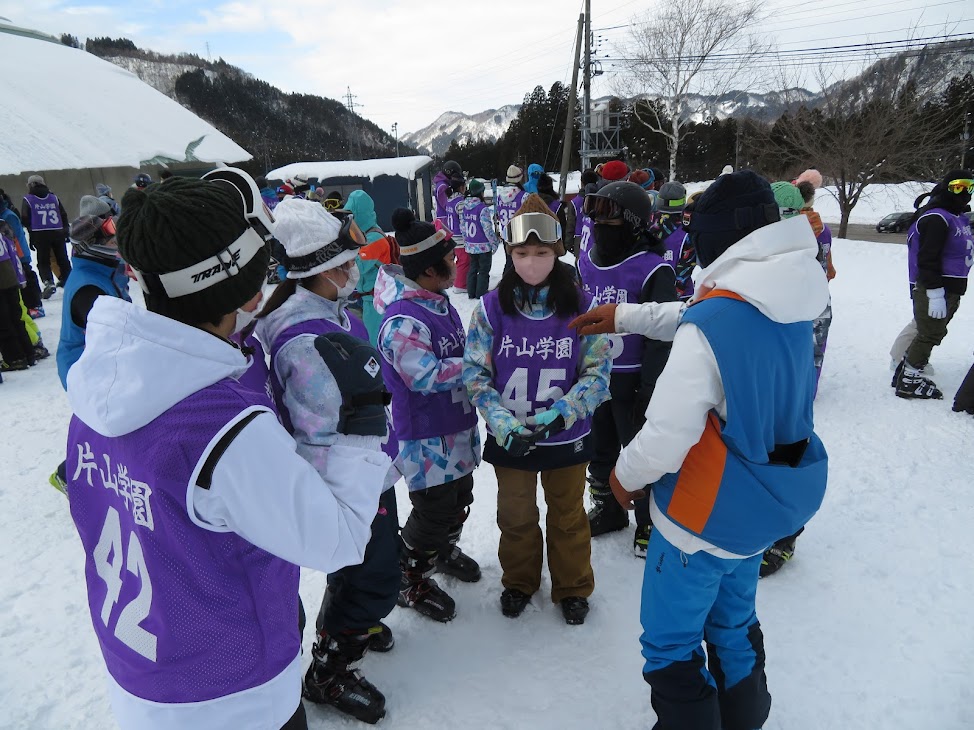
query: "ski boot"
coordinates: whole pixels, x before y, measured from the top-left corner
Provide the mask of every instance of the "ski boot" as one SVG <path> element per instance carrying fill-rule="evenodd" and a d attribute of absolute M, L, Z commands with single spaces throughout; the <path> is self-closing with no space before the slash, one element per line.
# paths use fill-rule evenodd
<path fill-rule="evenodd" d="M 589 612 L 589 605 L 587 599 L 582 597 L 567 597 L 560 602 L 564 618 L 568 625 L 579 625 L 583 624 Z"/>
<path fill-rule="evenodd" d="M 520 616 L 530 601 L 531 596 L 517 589 L 508 588 L 503 591 L 500 598 L 501 607 L 503 615 L 512 618 L 516 618 Z"/>
<path fill-rule="evenodd" d="M 904 359 L 895 375 L 895 394 L 899 397 L 909 399 L 943 399 L 943 394 L 932 380 L 924 376 L 922 368 L 915 367 Z"/>
<path fill-rule="evenodd" d="M 42 341 L 38 341 L 38 342 L 33 348 L 33 355 L 35 360 L 39 360 L 44 359 L 50 356 L 49 350 L 43 345 Z"/>
<path fill-rule="evenodd" d="M 27 359 L 21 359 L 20 360 L 0 362 L 0 372 L 8 372 L 28 370 L 30 365 Z"/>
<path fill-rule="evenodd" d="M 648 544 L 651 534 L 652 528 L 652 524 L 646 525 L 637 525 L 635 532 L 633 544 L 633 549 L 635 557 L 645 559 L 647 554 Z"/>
<path fill-rule="evenodd" d="M 461 535 L 463 523 L 469 514 L 469 508 L 464 508 L 459 524 L 452 529 L 448 537 L 448 547 L 446 551 L 439 554 L 436 559 L 435 565 L 438 572 L 454 576 L 464 582 L 478 582 L 481 577 L 481 570 L 479 564 L 461 550 L 457 544 Z"/>
<path fill-rule="evenodd" d="M 369 651 L 384 653 L 391 651 L 395 644 L 395 639 L 390 628 L 381 621 L 376 625 L 368 630 L 369 640 Z"/>
<path fill-rule="evenodd" d="M 779 570 L 784 564 L 793 558 L 796 544 L 797 538 L 804 530 L 804 527 L 795 534 L 777 541 L 769 549 L 764 552 L 759 572 L 759 577 L 763 578 L 773 574 Z"/>
<path fill-rule="evenodd" d="M 66 462 L 62 462 L 49 478 L 49 483 L 56 489 L 66 496 L 67 496 L 66 468 Z"/>
<path fill-rule="evenodd" d="M 385 716 L 385 697 L 375 686 L 362 676 L 358 668 L 369 647 L 369 634 L 340 634 L 333 637 L 321 632 L 312 650 L 313 659 L 304 679 L 302 696 L 313 703 L 330 705 L 342 712 L 366 723 L 375 724 Z"/>
<path fill-rule="evenodd" d="M 592 537 L 624 529 L 629 525 L 629 518 L 627 513 L 616 500 L 607 482 L 588 476 L 589 492 L 593 503 L 588 515 Z"/>
<path fill-rule="evenodd" d="M 42 299 L 47 300 L 51 298 L 56 291 L 56 286 L 53 281 L 44 281 L 44 287 L 41 293 Z"/>
<path fill-rule="evenodd" d="M 35 320 L 46 316 L 46 313 L 43 307 L 39 307 L 35 308 L 32 308 L 28 310 L 30 317 Z"/>
<path fill-rule="evenodd" d="M 435 553 L 420 551 L 403 542 L 402 575 L 399 595 L 396 601 L 400 607 L 415 609 L 418 613 L 440 622 L 448 622 L 455 617 L 455 602 L 430 576 L 434 570 Z"/>

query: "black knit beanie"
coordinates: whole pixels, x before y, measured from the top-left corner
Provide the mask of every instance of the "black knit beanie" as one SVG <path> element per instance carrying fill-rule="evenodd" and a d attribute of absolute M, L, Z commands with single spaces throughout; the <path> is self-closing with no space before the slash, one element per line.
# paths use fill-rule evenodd
<path fill-rule="evenodd" d="M 719 176 L 696 201 L 690 223 L 689 234 L 695 247 L 700 267 L 707 267 L 730 247 L 758 228 L 780 220 L 778 205 L 768 182 L 749 169 Z"/>
<path fill-rule="evenodd" d="M 414 213 L 410 209 L 398 208 L 392 212 L 392 223 L 400 250 L 400 258 L 405 276 L 415 281 L 425 270 L 445 258 L 456 246 L 455 241 L 449 238 L 446 230 L 439 231 L 430 223 L 416 220 Z"/>
<path fill-rule="evenodd" d="M 248 228 L 239 194 L 224 183 L 178 177 L 145 190 L 129 189 L 122 201 L 123 212 L 117 223 L 117 243 L 123 259 L 142 274 L 164 274 L 187 268 L 223 251 L 241 236 Z M 234 275 L 202 290 L 172 298 L 160 293 L 145 293 L 146 305 L 149 310 L 186 323 L 214 322 L 234 311 L 254 297 L 261 288 L 271 256 L 265 246 Z"/>

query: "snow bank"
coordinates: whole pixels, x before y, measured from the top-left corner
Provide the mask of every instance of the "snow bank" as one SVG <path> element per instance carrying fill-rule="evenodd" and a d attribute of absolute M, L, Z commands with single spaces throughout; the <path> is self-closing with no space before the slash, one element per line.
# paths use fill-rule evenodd
<path fill-rule="evenodd" d="M 424 169 L 432 163 L 432 159 L 424 155 L 393 158 L 383 158 L 354 161 L 334 161 L 300 162 L 292 163 L 268 172 L 266 178 L 287 180 L 297 174 L 301 174 L 323 180 L 339 177 L 367 177 L 370 181 L 382 175 L 397 176 L 412 180 Z"/>
<path fill-rule="evenodd" d="M 766 637 L 769 687 L 775 701 L 765 730 L 901 730 L 970 728 L 974 689 L 964 655 L 974 644 L 974 584 L 966 539 L 974 512 L 970 454 L 974 425 L 972 417 L 950 412 L 950 403 L 897 400 L 889 386 L 887 348 L 912 313 L 906 291 L 906 246 L 837 240 L 832 251 L 838 274 L 832 285 L 834 319 L 814 418 L 830 454 L 830 481 L 824 504 L 799 541 L 796 556 L 780 573 L 760 583 L 757 611 Z M 388 697 L 384 730 L 449 727 L 453 730 L 533 728 L 638 730 L 654 724 L 648 688 L 641 676 L 638 611 L 644 563 L 631 555 L 632 528 L 594 540 L 592 556 L 597 585 L 586 625 L 568 628 L 548 597 L 549 577 L 520 620 L 505 619 L 499 611 L 500 569 L 497 560 L 496 477 L 486 463 L 475 472 L 475 500 L 460 545 L 482 564 L 483 578 L 477 585 L 436 577 L 457 600 L 458 618 L 444 626 L 397 607 L 386 620 L 398 639 L 390 655 L 368 654 L 361 669 Z M 0 439 L 0 554 L 5 555 L 0 611 L 3 640 L 0 686 L 6 728 L 76 730 L 114 727 L 105 687 L 103 662 L 93 633 L 83 581 L 84 557 L 64 498 L 45 482 L 63 456 L 70 413 L 51 357 L 27 372 L 10 373 L 0 386 L 5 426 Z M 951 398 L 970 365 L 974 334 L 974 307 L 963 306 L 933 356 L 939 385 Z M 304 636 L 304 665 L 309 663 L 314 623 L 325 582 L 323 574 L 304 569 L 300 589 L 310 622 Z M 364 727 L 327 708 L 307 706 L 311 730 Z M 61 294 L 45 303 L 49 316 L 38 322 L 53 353 L 58 341 Z M 475 304 L 462 295 L 452 299 L 466 322 Z M 401 522 L 411 507 L 402 484 L 397 487 Z M 495 284 L 504 268 L 504 253 L 498 251 L 491 274 Z M 543 526 L 547 507 L 538 491 Z"/>
<path fill-rule="evenodd" d="M 0 174 L 17 174 L 27 171 L 123 167 L 139 168 L 142 162 L 161 158 L 173 161 L 237 162 L 251 159 L 251 155 L 218 130 L 127 71 L 86 52 L 55 43 L 0 32 L 0 67 L 17 70 L 5 77 L 4 102 L 0 107 Z"/>

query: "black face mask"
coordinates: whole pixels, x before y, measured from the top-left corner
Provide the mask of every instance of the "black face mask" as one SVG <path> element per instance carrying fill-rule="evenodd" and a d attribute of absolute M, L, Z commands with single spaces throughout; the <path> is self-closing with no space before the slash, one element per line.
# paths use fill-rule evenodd
<path fill-rule="evenodd" d="M 625 253 L 629 251 L 635 242 L 635 237 L 630 224 L 625 222 L 620 225 L 594 224 L 594 241 L 597 252 L 604 261 L 613 262 L 621 260 Z"/>

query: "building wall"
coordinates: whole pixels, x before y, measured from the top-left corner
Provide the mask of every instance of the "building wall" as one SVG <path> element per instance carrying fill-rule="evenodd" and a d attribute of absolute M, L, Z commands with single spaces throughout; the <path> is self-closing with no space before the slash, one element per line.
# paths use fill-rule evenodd
<path fill-rule="evenodd" d="M 370 195 L 375 203 L 377 223 L 384 231 L 391 231 L 391 216 L 394 209 L 407 206 L 417 212 L 417 217 L 421 220 L 429 220 L 429 192 L 425 193 L 426 204 L 425 212 L 421 205 L 422 197 L 419 193 L 419 186 L 425 186 L 424 190 L 428 191 L 430 180 L 428 170 L 414 180 L 410 180 L 396 175 L 380 175 L 371 180 L 365 177 L 334 177 L 318 180 L 315 185 L 322 188 L 326 194 L 334 190 L 341 191 L 345 200 L 353 190 L 361 189 Z"/>
<path fill-rule="evenodd" d="M 56 194 L 63 204 L 71 220 L 79 215 L 80 198 L 84 195 L 95 194 L 96 183 L 105 183 L 113 189 L 113 197 L 120 202 L 127 189 L 132 185 L 135 175 L 141 172 L 148 172 L 155 182 L 159 180 L 159 173 L 162 168 L 157 166 L 150 166 L 140 170 L 126 167 L 26 172 L 16 175 L 0 175 L 0 186 L 10 197 L 15 207 L 19 211 L 23 196 L 27 193 L 27 178 L 33 174 L 41 174 L 51 191 Z M 215 166 L 206 163 L 194 162 L 169 165 L 175 174 L 197 177 Z"/>

